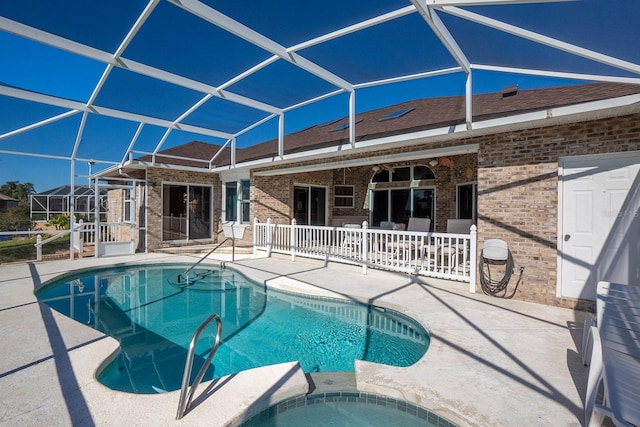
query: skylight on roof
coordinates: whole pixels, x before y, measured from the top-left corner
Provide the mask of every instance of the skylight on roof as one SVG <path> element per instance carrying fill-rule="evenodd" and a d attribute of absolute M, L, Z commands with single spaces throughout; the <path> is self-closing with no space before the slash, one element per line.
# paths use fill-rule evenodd
<path fill-rule="evenodd" d="M 348 121 L 341 124 L 330 130 L 330 132 L 332 132 L 342 130 L 349 128 L 349 123 Z M 354 124 L 356 124 L 362 122 L 362 119 L 357 119 Z"/>
<path fill-rule="evenodd" d="M 379 120 L 379 121 L 383 121 L 397 118 L 403 116 L 412 111 L 416 108 L 413 107 L 412 108 L 408 108 L 404 109 L 396 110 L 386 115 L 380 119 Z"/>

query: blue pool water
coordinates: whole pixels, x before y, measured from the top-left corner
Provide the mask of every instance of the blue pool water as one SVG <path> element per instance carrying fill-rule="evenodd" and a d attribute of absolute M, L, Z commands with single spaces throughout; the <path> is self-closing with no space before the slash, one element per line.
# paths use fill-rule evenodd
<path fill-rule="evenodd" d="M 222 342 L 204 378 L 217 378 L 251 368 L 298 360 L 305 372 L 353 371 L 356 359 L 397 366 L 409 366 L 422 357 L 429 346 L 429 336 L 419 324 L 400 313 L 343 300 L 313 297 L 274 290 L 252 281 L 233 269 L 204 266 L 191 272 L 189 281 L 178 281 L 178 275 L 189 266 L 160 264 L 104 268 L 68 275 L 46 284 L 37 291 L 37 297 L 54 309 L 80 322 L 91 326 L 116 338 L 121 344 L 121 352 L 99 375 L 99 380 L 111 389 L 139 393 L 155 393 L 179 389 L 188 347 L 194 332 L 210 314 L 217 313 L 222 319 Z M 194 372 L 198 371 L 215 339 L 215 322 L 202 333 L 197 347 Z"/>
<path fill-rule="evenodd" d="M 265 410 L 246 421 L 241 423 L 239 427 L 272 427 L 295 426 L 318 427 L 337 426 L 346 427 L 381 426 L 406 427 L 457 427 L 456 424 L 440 416 L 436 413 L 408 402 L 389 397 L 359 392 L 332 392 L 314 395 L 297 397 L 277 404 Z"/>

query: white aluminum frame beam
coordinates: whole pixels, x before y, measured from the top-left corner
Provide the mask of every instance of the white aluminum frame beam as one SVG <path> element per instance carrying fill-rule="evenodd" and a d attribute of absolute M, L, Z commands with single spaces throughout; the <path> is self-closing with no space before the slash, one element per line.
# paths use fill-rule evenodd
<path fill-rule="evenodd" d="M 449 31 L 432 8 L 428 7 L 424 0 L 411 0 L 411 1 L 425 21 L 433 31 L 461 68 L 468 74 L 471 70 L 470 62 Z"/>
<path fill-rule="evenodd" d="M 640 84 L 640 78 L 599 75 L 563 72 L 537 69 L 526 69 L 514 67 L 497 66 L 481 64 L 472 64 L 472 68 L 478 70 L 529 75 L 577 80 L 594 81 L 618 83 L 623 83 Z"/>
<path fill-rule="evenodd" d="M 575 1 L 577 0 L 426 0 L 426 3 L 431 6 L 479 6 L 494 5 L 517 4 L 544 3 Z"/>
<path fill-rule="evenodd" d="M 0 135 L 0 140 L 8 138 L 18 134 L 26 132 L 40 127 L 63 119 L 74 115 L 80 113 L 80 111 L 74 109 L 47 119 L 25 126 L 21 128 L 10 131 Z"/>
<path fill-rule="evenodd" d="M 428 6 L 426 1 L 422 0 L 410 0 L 441 42 L 466 74 L 465 95 L 465 120 L 467 129 L 472 129 L 472 97 L 473 93 L 472 89 L 471 68 L 471 64 L 467 57 L 442 21 L 437 14 L 435 10 Z"/>
<path fill-rule="evenodd" d="M 282 109 L 230 92 L 222 91 L 215 87 L 153 67 L 122 57 L 116 61 L 112 54 L 100 50 L 14 21 L 0 16 L 0 29 L 25 38 L 60 49 L 106 64 L 110 64 L 116 67 L 131 71 L 144 76 L 156 79 L 189 89 L 211 95 L 259 110 L 271 113 L 279 113 Z"/>
<path fill-rule="evenodd" d="M 640 74 L 640 65 L 623 60 L 591 50 L 568 43 L 531 31 L 494 19 L 469 11 L 455 7 L 446 6 L 439 9 L 452 15 L 507 33 L 550 47 L 610 66 L 637 74 Z"/>
<path fill-rule="evenodd" d="M 348 91 L 353 91 L 352 85 L 345 80 L 294 52 L 290 52 L 287 48 L 259 33 L 197 0 L 168 0 L 173 4 L 199 17 L 204 20 L 213 24 L 236 36 L 269 52 L 288 62 L 336 86 Z"/>
<path fill-rule="evenodd" d="M 15 88 L 0 85 L 0 95 L 2 95 L 34 102 L 61 107 L 82 112 L 88 112 L 109 117 L 159 126 L 165 128 L 176 129 L 223 139 L 231 138 L 234 135 L 227 133 L 213 130 L 196 126 L 181 124 L 174 124 L 173 122 L 163 119 L 102 107 L 93 106 L 89 107 L 84 103 L 79 102 L 57 97 L 37 93 Z"/>

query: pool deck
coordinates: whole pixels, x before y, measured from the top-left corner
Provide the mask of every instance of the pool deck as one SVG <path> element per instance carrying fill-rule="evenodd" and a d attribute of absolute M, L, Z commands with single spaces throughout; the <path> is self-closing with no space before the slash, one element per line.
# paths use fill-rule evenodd
<path fill-rule="evenodd" d="M 357 389 L 364 392 L 384 394 L 422 405 L 463 426 L 582 426 L 587 368 L 582 366 L 579 352 L 583 323 L 587 313 L 470 293 L 466 284 L 369 269 L 365 276 L 359 267 L 296 258 L 295 263 L 283 256 L 236 255 L 236 262 L 231 264 L 229 255 L 217 254 L 210 261 L 223 260 L 257 281 L 292 287 L 310 285 L 355 299 L 399 310 L 423 323 L 431 333 L 431 345 L 425 356 L 413 366 L 402 368 L 357 362 L 355 372 Z M 138 262 L 196 262 L 198 255 L 142 254 L 128 257 L 70 260 L 0 265 L 0 425 L 103 426 L 174 426 L 223 426 L 232 424 L 244 414 L 258 412 L 272 403 L 316 389 L 324 391 L 328 385 L 341 383 L 339 374 L 332 380 L 330 375 L 318 377 L 327 384 L 310 384 L 296 362 L 256 369 L 200 385 L 192 408 L 180 422 L 175 420 L 179 391 L 155 395 L 133 395 L 110 390 L 96 381 L 95 372 L 118 348 L 117 342 L 38 303 L 33 292 L 35 287 L 67 271 L 104 265 Z"/>

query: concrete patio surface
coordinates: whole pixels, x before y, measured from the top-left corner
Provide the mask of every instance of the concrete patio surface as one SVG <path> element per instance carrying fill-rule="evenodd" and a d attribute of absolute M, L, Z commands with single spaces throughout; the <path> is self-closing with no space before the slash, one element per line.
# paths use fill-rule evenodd
<path fill-rule="evenodd" d="M 468 284 L 437 280 L 369 269 L 365 276 L 359 267 L 296 258 L 294 263 L 287 257 L 275 255 L 269 258 L 236 253 L 236 262 L 230 262 L 230 255 L 219 254 L 211 257 L 211 261 L 223 260 L 249 277 L 269 285 L 289 287 L 314 287 L 339 293 L 349 298 L 398 310 L 420 321 L 431 333 L 431 344 L 425 356 L 411 367 L 399 368 L 358 361 L 355 367 L 355 380 L 359 391 L 382 394 L 419 404 L 463 426 L 582 426 L 587 368 L 582 366 L 579 352 L 583 322 L 588 313 L 468 293 Z M 0 265 L 0 425 L 103 426 L 174 426 L 224 426 L 236 421 L 245 414 L 256 413 L 273 403 L 314 390 L 296 361 L 248 371 L 200 385 L 193 408 L 179 421 L 175 420 L 179 391 L 155 395 L 135 395 L 109 390 L 95 379 L 96 371 L 119 349 L 116 341 L 37 302 L 33 290 L 45 282 L 71 270 L 116 264 L 158 262 L 195 262 L 200 255 L 176 255 L 159 253 L 120 257 Z"/>

